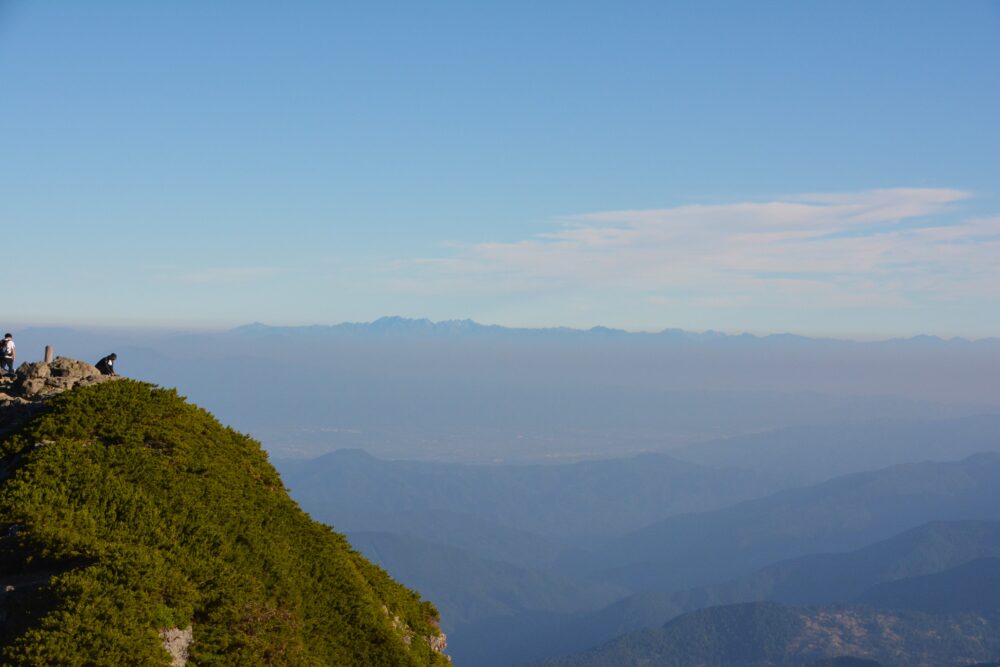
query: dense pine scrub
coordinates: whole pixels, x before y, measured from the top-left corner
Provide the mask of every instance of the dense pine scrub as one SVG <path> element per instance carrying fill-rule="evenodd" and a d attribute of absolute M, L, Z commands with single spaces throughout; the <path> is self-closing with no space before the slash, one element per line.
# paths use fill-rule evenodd
<path fill-rule="evenodd" d="M 426 638 L 438 636 L 436 610 L 351 549 L 343 536 L 311 520 L 293 503 L 257 441 L 220 425 L 209 413 L 186 402 L 173 391 L 124 380 L 72 390 L 51 400 L 45 412 L 0 441 L 0 641 L 0 663 L 14 665 L 74 665 L 171 664 L 158 633 L 166 628 L 194 628 L 189 660 L 196 665 L 439 665 L 449 661 L 430 647 Z"/>

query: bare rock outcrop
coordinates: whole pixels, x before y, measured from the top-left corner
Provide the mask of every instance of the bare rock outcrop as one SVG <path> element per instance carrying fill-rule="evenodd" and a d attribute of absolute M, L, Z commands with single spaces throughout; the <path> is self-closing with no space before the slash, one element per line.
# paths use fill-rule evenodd
<path fill-rule="evenodd" d="M 101 375 L 97 368 L 85 362 L 65 357 L 56 357 L 52 362 L 23 363 L 19 366 L 13 378 L 5 376 L 0 379 L 0 433 L 12 430 L 26 421 L 42 407 L 46 399 L 65 391 L 81 386 L 85 386 L 111 380 L 115 377 Z"/>
<path fill-rule="evenodd" d="M 433 651 L 443 655 L 450 663 L 452 658 L 445 653 L 448 645 L 445 633 L 441 632 L 439 623 L 434 619 L 428 619 L 429 623 L 438 630 L 438 634 L 423 637 L 423 639 Z M 402 640 L 407 646 L 411 645 L 414 637 L 414 632 L 404 620 L 397 615 L 391 613 L 387 606 L 383 605 L 382 608 L 383 613 L 390 618 L 394 628 L 401 634 Z"/>
<path fill-rule="evenodd" d="M 17 370 L 15 379 L 11 387 L 15 396 L 25 399 L 45 398 L 79 386 L 85 386 L 109 380 L 112 376 L 105 376 L 94 366 L 85 362 L 65 357 L 57 357 L 51 362 L 23 363 Z"/>
<path fill-rule="evenodd" d="M 193 640 L 193 630 L 191 625 L 184 629 L 174 628 L 160 630 L 159 634 L 165 649 L 171 656 L 171 667 L 185 667 L 189 656 L 189 648 Z"/>

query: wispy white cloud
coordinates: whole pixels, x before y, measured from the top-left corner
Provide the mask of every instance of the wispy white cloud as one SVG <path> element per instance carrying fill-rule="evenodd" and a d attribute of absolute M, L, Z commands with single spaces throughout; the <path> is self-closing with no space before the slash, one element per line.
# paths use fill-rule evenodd
<path fill-rule="evenodd" d="M 444 256 L 404 260 L 396 265 L 394 288 L 430 293 L 446 291 L 544 291 L 605 288 L 649 293 L 677 291 L 720 303 L 825 299 L 832 304 L 903 304 L 914 290 L 944 296 L 956 290 L 996 290 L 1000 255 L 1000 217 L 955 220 L 958 203 L 972 196 L 968 191 L 931 188 L 899 188 L 846 193 L 800 194 L 769 201 L 711 205 L 691 205 L 660 209 L 605 211 L 566 217 L 555 222 L 551 231 L 516 241 L 451 246 Z"/>

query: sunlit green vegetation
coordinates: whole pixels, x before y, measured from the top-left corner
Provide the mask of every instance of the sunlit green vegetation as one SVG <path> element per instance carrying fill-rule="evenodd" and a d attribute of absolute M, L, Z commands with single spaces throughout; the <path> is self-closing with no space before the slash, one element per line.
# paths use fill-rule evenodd
<path fill-rule="evenodd" d="M 193 627 L 192 663 L 202 665 L 430 665 L 447 663 L 422 638 L 437 635 L 437 610 L 356 553 L 339 533 L 310 520 L 289 497 L 259 443 L 218 423 L 209 413 L 185 402 L 176 392 L 125 380 L 71 391 L 52 400 L 46 412 L 0 442 L 6 468 L 0 498 L 0 573 L 15 586 L 0 598 L 2 664 L 45 665 L 170 664 L 157 632 L 168 627 Z"/>

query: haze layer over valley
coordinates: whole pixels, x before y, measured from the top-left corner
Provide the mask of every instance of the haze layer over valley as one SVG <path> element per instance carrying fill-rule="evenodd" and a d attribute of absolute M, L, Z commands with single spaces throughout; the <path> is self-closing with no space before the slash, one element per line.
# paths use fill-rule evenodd
<path fill-rule="evenodd" d="M 217 333 L 28 329 L 18 332 L 22 350 L 45 343 L 85 359 L 116 349 L 121 372 L 181 388 L 240 430 L 260 434 L 291 494 L 312 517 L 345 532 L 355 547 L 440 608 L 452 655 L 458 664 L 504 667 L 591 651 L 560 664 L 612 665 L 648 646 L 682 656 L 678 638 L 736 623 L 748 642 L 768 642 L 755 624 L 779 629 L 784 642 L 828 647 L 780 660 L 830 657 L 844 627 L 860 623 L 874 629 L 845 654 L 886 660 L 885 640 L 868 608 L 903 608 L 893 625 L 914 636 L 954 625 L 987 628 L 963 645 L 967 655 L 991 658 L 994 621 L 973 591 L 935 606 L 929 590 L 990 570 L 999 557 L 1000 341 L 921 337 L 874 342 L 687 332 L 631 333 L 606 329 L 513 329 L 458 322 L 384 318 L 372 323 L 317 327 L 272 327 L 256 324 Z M 824 638 L 800 634 L 817 626 Z M 842 613 L 829 605 L 854 605 Z"/>
<path fill-rule="evenodd" d="M 238 428 L 258 434 L 275 457 L 309 457 L 344 448 L 360 448 L 386 458 L 475 462 L 581 460 L 669 450 L 682 445 L 785 428 L 881 421 L 887 423 L 956 418 L 994 412 L 1000 407 L 1000 340 L 944 340 L 926 337 L 867 342 L 775 335 L 762 337 L 668 330 L 658 333 L 634 333 L 605 329 L 510 329 L 464 321 L 442 322 L 385 318 L 368 324 L 304 327 L 246 326 L 218 333 L 134 332 L 28 328 L 19 332 L 18 342 L 27 352 L 54 343 L 57 353 L 95 360 L 115 348 L 123 372 L 168 386 L 183 386 L 190 396 Z"/>

